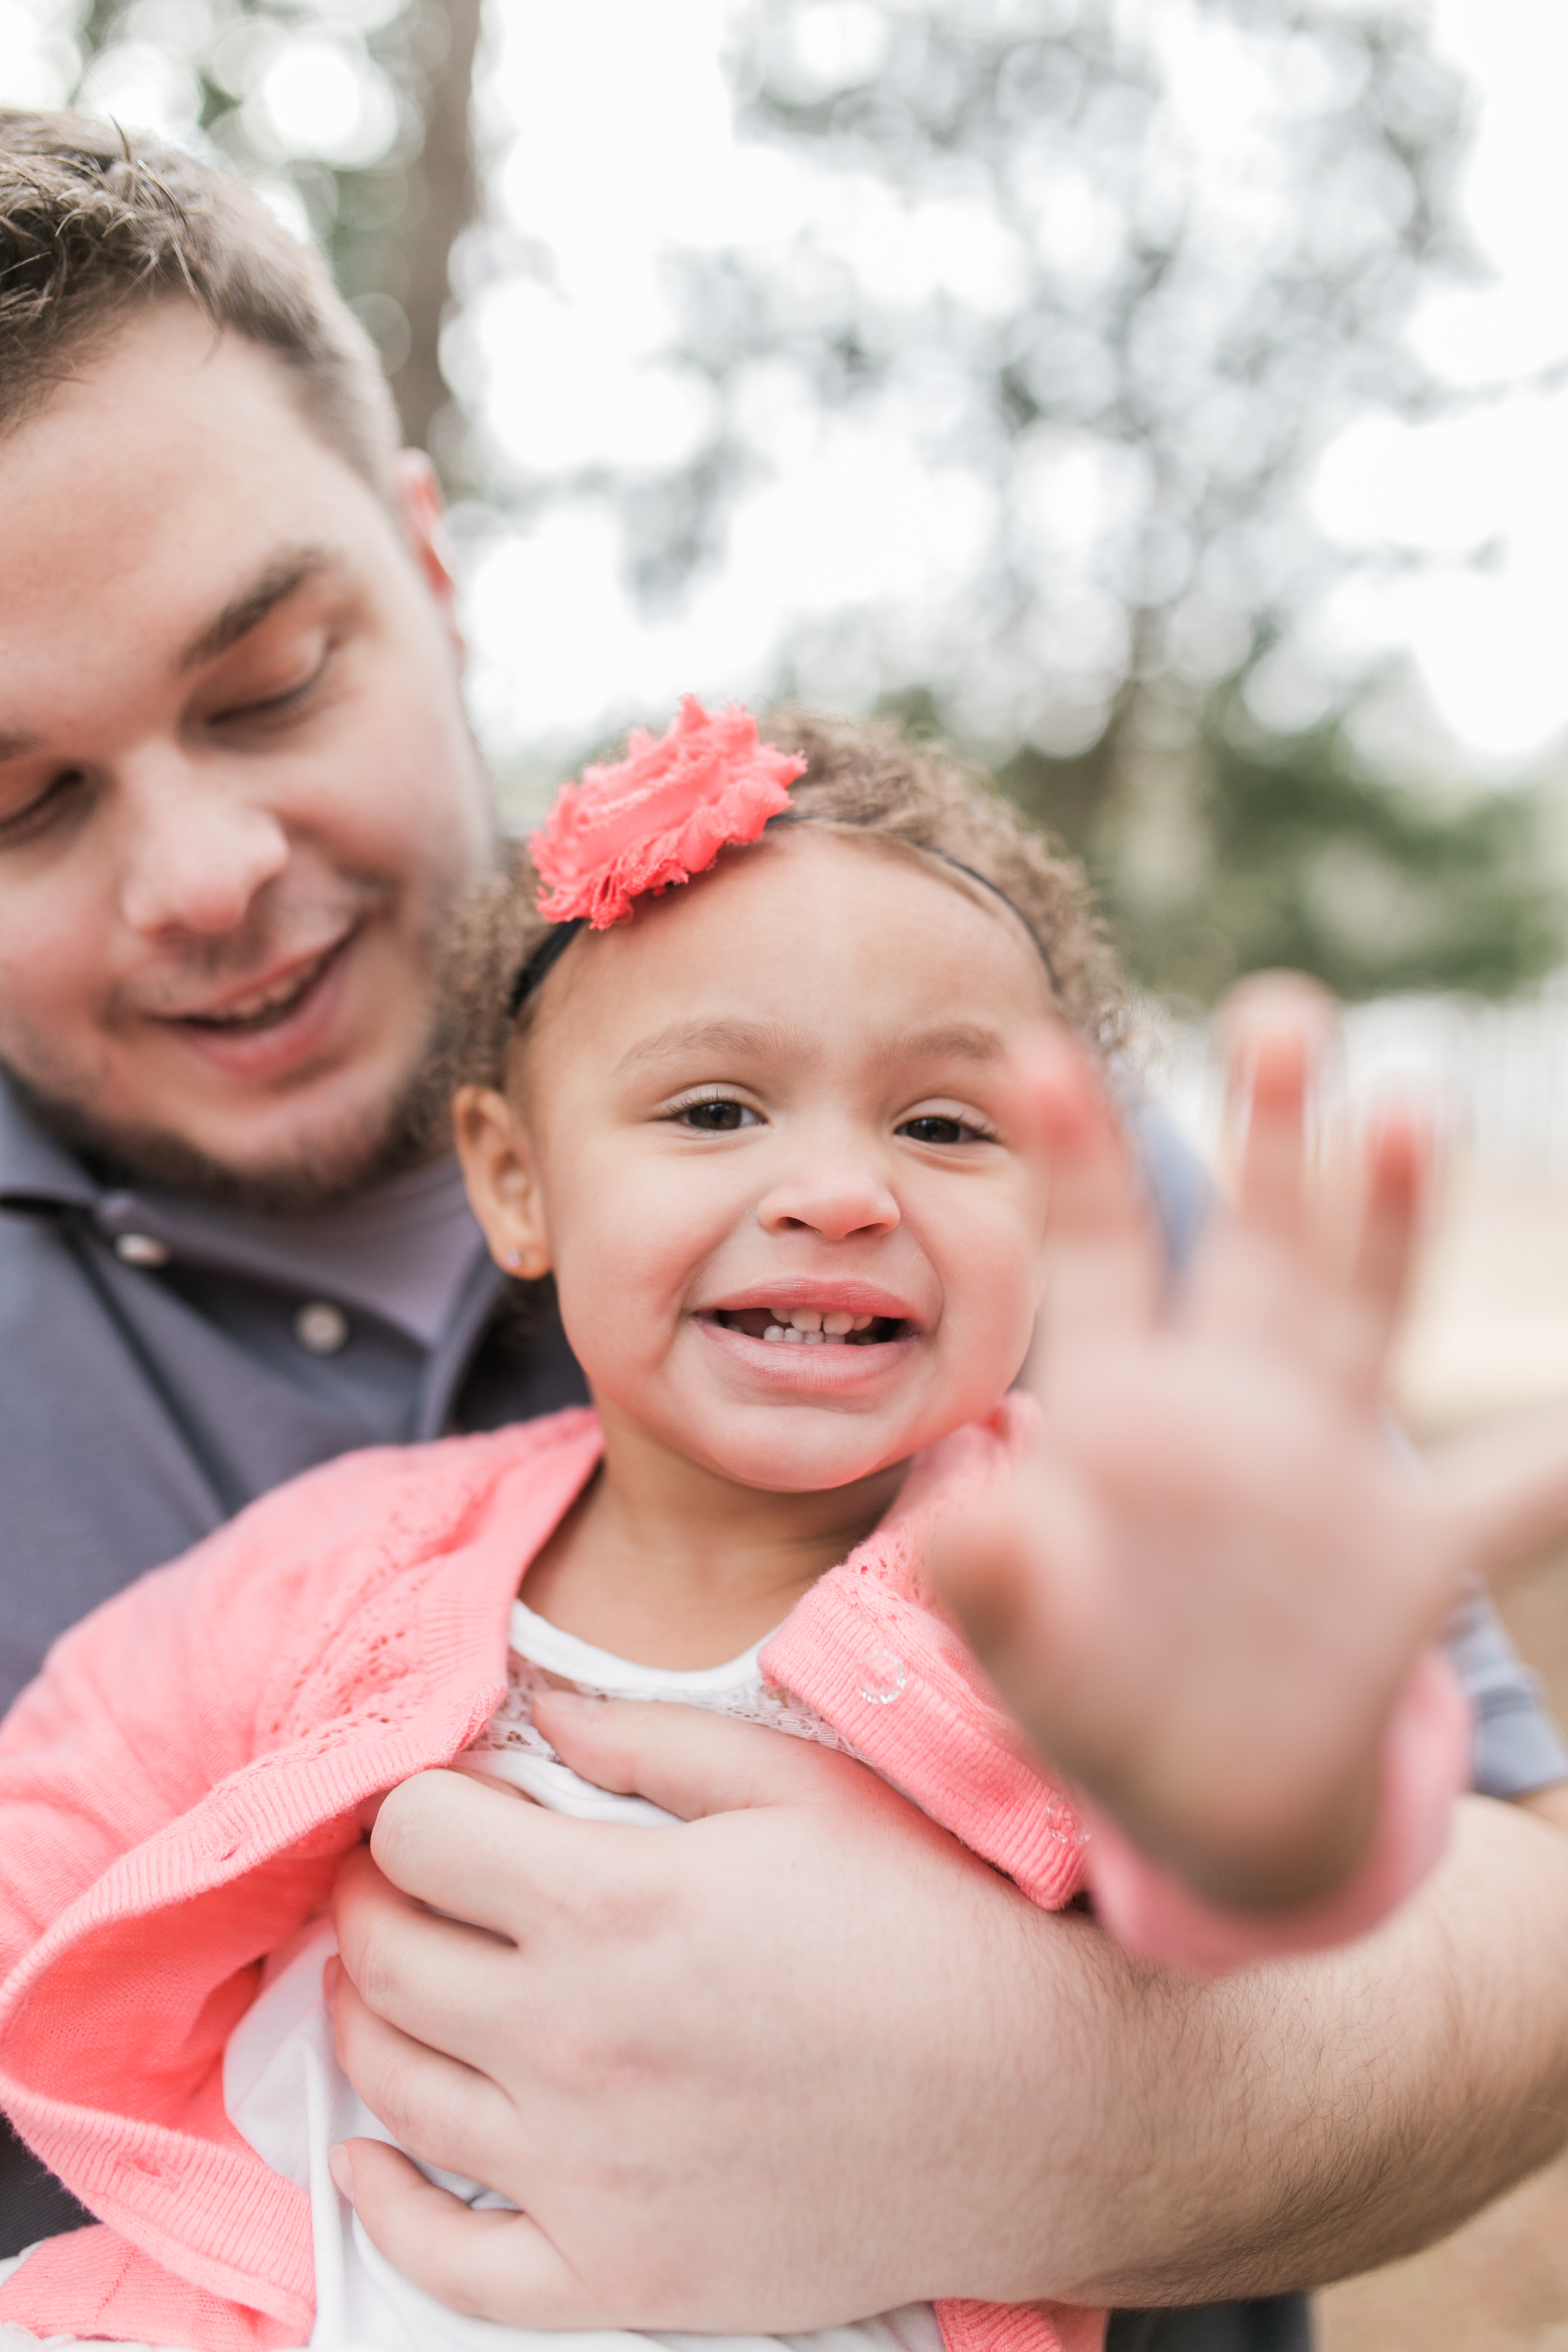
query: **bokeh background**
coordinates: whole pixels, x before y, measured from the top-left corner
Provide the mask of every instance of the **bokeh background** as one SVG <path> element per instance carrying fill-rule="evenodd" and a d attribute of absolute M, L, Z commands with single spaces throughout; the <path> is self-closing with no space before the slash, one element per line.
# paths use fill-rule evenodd
<path fill-rule="evenodd" d="M 1568 10 L 1557 0 L 0 0 L 0 103 L 63 104 L 166 134 L 239 171 L 298 234 L 319 241 L 391 372 L 408 437 L 432 454 L 447 488 L 463 572 L 473 719 L 519 823 L 574 764 L 636 720 L 663 725 L 681 690 L 888 710 L 955 736 L 1087 861 L 1148 1003 L 1147 1077 L 1201 1140 L 1215 1120 L 1205 1017 L 1218 992 L 1259 964 L 1305 965 L 1351 1001 L 1342 1088 L 1352 1107 L 1415 1082 L 1442 1102 L 1451 1167 L 1399 1386 L 1406 1416 L 1427 1431 L 1568 1387 Z M 1325 2352 L 1568 2352 L 1568 2173 L 1560 2168 L 1427 2255 L 1321 2299 Z M 1568 1709 L 1568 1567 L 1550 1562 L 1507 1602 L 1521 1640 Z"/>

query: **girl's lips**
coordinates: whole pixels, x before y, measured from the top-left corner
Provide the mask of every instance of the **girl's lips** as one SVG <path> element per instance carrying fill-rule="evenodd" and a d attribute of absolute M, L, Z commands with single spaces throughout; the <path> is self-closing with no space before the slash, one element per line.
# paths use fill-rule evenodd
<path fill-rule="evenodd" d="M 868 1345 L 810 1346 L 763 1340 L 720 1321 L 710 1310 L 692 1318 L 697 1328 L 754 1381 L 791 1393 L 843 1393 L 874 1388 L 900 1370 L 921 1342 L 914 1329 L 905 1323 L 899 1337 Z"/>

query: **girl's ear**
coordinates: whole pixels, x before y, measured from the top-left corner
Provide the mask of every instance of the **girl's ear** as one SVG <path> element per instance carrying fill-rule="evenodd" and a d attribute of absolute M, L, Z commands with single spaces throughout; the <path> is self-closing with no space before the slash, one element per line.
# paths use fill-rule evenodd
<path fill-rule="evenodd" d="M 495 1090 L 470 1085 L 458 1089 L 452 1108 L 455 1138 L 469 1202 L 497 1264 L 518 1278 L 535 1279 L 550 1271 L 551 1257 L 537 1167 L 530 1138 L 504 1096 Z"/>

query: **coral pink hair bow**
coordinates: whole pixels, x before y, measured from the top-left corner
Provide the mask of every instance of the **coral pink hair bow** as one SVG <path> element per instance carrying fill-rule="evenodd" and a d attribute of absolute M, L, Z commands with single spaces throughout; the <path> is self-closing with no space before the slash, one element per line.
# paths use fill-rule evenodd
<path fill-rule="evenodd" d="M 710 715 L 695 697 L 687 696 L 672 726 L 656 741 L 641 730 L 631 730 L 625 760 L 585 767 L 580 782 L 565 784 L 548 820 L 532 836 L 529 847 L 542 884 L 537 910 L 555 924 L 585 920 L 596 930 L 630 919 L 636 898 L 686 881 L 713 866 L 722 847 L 754 843 L 770 819 L 788 807 L 788 784 L 805 772 L 806 761 L 760 741 L 755 719 L 739 704 Z"/>

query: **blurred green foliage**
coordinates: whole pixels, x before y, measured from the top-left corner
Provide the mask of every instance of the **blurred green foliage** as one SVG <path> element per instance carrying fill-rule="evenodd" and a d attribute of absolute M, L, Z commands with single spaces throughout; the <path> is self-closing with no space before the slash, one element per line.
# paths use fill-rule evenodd
<path fill-rule="evenodd" d="M 1190 758 L 1191 835 L 1200 854 L 1182 864 L 1172 888 L 1129 893 L 1114 840 L 1108 858 L 1082 828 L 1085 802 L 1081 767 L 1024 748 L 999 771 L 1003 788 L 1086 858 L 1130 967 L 1142 983 L 1172 996 L 1206 1003 L 1244 971 L 1283 964 L 1315 973 L 1347 1000 L 1411 990 L 1460 991 L 1502 998 L 1560 964 L 1566 945 L 1563 883 L 1542 852 L 1549 821 L 1538 789 L 1440 795 L 1375 773 L 1356 748 L 1352 712 L 1342 709 L 1299 734 L 1266 731 L 1247 713 L 1237 681 L 1229 681 L 1210 698 Z"/>

